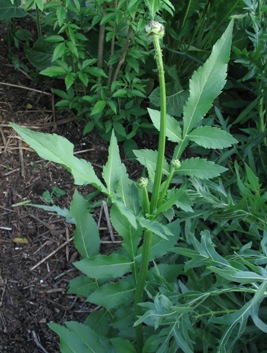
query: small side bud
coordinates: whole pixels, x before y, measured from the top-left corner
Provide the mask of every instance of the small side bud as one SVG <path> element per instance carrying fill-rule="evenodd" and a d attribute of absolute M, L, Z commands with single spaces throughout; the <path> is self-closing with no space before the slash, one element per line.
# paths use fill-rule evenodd
<path fill-rule="evenodd" d="M 179 159 L 173 159 L 171 162 L 171 166 L 176 170 L 177 170 L 181 167 L 181 163 Z"/>
<path fill-rule="evenodd" d="M 148 178 L 142 177 L 137 181 L 137 183 L 138 187 L 144 189 L 147 187 L 148 183 Z"/>
<path fill-rule="evenodd" d="M 165 33 L 163 24 L 159 23 L 160 22 L 154 21 L 152 20 L 150 23 L 145 26 L 145 32 L 148 37 L 152 39 L 153 39 L 153 37 L 163 38 L 164 34 Z"/>

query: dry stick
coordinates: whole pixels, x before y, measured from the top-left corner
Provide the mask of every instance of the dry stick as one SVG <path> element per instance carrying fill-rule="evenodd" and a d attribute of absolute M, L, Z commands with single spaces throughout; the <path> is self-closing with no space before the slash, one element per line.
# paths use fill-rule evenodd
<path fill-rule="evenodd" d="M 20 173 L 22 178 L 25 178 L 25 173 L 24 162 L 23 151 L 22 146 L 22 142 L 20 138 L 19 140 L 19 153 L 20 169 Z"/>
<path fill-rule="evenodd" d="M 21 126 L 33 129 L 39 129 L 46 128 L 54 126 L 54 123 L 45 123 L 47 124 L 37 125 L 25 124 L 21 125 Z M 56 122 L 56 125 L 62 125 L 76 120 L 76 117 L 70 117 L 72 118 L 68 118 L 62 119 Z M 11 126 L 7 124 L 0 124 L 1 127 L 7 128 L 11 128 Z"/>
<path fill-rule="evenodd" d="M 99 37 L 98 46 L 97 68 L 102 68 L 103 64 L 103 55 L 104 49 L 105 31 L 105 24 L 101 24 L 103 25 L 100 25 Z M 100 95 L 101 84 L 102 80 L 101 76 L 99 76 L 97 82 L 98 80 L 98 85 L 97 94 Z"/>
<path fill-rule="evenodd" d="M 3 142 L 4 146 L 6 146 L 6 139 L 3 132 L 2 128 L 0 126 L 0 132 Z"/>
<path fill-rule="evenodd" d="M 32 331 L 32 337 L 37 347 L 43 351 L 43 353 L 48 353 L 46 349 L 42 346 L 38 339 L 36 334 L 35 331 Z"/>
<path fill-rule="evenodd" d="M 66 248 L 66 261 L 69 262 L 69 246 L 67 243 Z M 65 228 L 66 234 L 66 241 L 69 241 L 69 230 L 66 224 Z"/>
<path fill-rule="evenodd" d="M 38 267 L 46 261 L 51 257 L 54 255 L 61 249 L 65 246 L 69 244 L 74 238 L 75 237 L 72 237 L 66 241 L 62 244 L 56 249 L 44 258 L 38 263 L 31 268 L 30 267 L 30 271 L 32 271 Z"/>
<path fill-rule="evenodd" d="M 7 284 L 7 279 L 5 279 L 4 282 L 4 288 L 3 288 L 1 297 L 0 302 L 0 307 L 4 306 L 3 305 L 3 301 L 6 290 Z"/>
<path fill-rule="evenodd" d="M 128 51 L 130 41 L 130 37 L 132 32 L 132 29 L 129 25 L 128 29 L 127 38 L 126 36 L 126 41 L 123 53 L 122 53 L 121 57 L 114 74 L 113 78 L 112 83 L 116 81 L 121 68 L 125 61 L 126 56 Z"/>
<path fill-rule="evenodd" d="M 51 97 L 52 105 L 52 110 L 53 124 L 55 130 L 57 125 L 56 122 L 55 109 L 54 98 L 54 94 L 47 92 L 31 88 L 24 86 L 9 83 L 1 82 L 0 81 L 0 85 L 1 85 L 18 88 L 27 90 L 42 94 L 46 95 Z"/>
<path fill-rule="evenodd" d="M 113 243 L 115 240 L 113 232 L 112 227 L 110 220 L 109 213 L 107 205 L 108 204 L 104 201 L 102 201 L 98 223 L 98 227 L 100 226 L 100 222 L 101 220 L 103 209 L 106 218 L 108 229 Z"/>

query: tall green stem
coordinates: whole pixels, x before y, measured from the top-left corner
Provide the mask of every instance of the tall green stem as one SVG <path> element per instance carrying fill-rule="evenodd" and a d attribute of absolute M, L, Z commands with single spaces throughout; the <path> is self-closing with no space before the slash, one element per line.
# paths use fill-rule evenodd
<path fill-rule="evenodd" d="M 136 290 L 135 295 L 135 308 L 136 316 L 140 316 L 142 313 L 142 309 L 139 305 L 143 300 L 144 292 L 144 288 L 149 264 L 151 247 L 152 243 L 152 232 L 147 230 L 144 233 L 144 240 L 142 249 L 142 253 L 140 271 L 138 277 Z M 143 341 L 143 337 L 142 326 L 141 324 L 136 327 L 137 350 L 138 353 L 142 353 Z"/>
<path fill-rule="evenodd" d="M 145 210 L 150 208 L 150 215 L 157 208 L 161 183 L 165 151 L 166 137 L 166 93 L 164 71 L 161 48 L 160 45 L 159 38 L 163 36 L 164 30 L 163 25 L 153 21 L 147 26 L 146 30 L 147 34 L 152 38 L 155 50 L 155 57 L 158 71 L 160 88 L 160 105 L 161 109 L 160 118 L 160 130 L 158 148 L 157 164 L 154 183 L 152 193 L 150 206 L 146 204 Z M 142 315 L 142 309 L 138 303 L 143 302 L 145 282 L 146 281 L 150 257 L 153 233 L 148 230 L 144 230 L 144 240 L 142 248 L 142 252 L 140 269 L 137 280 L 135 298 L 135 307 L 136 315 L 138 316 Z M 142 325 L 138 325 L 136 328 L 137 350 L 138 353 L 142 353 L 143 343 L 143 336 Z"/>
<path fill-rule="evenodd" d="M 158 36 L 153 36 L 153 42 L 155 50 L 155 57 L 157 64 L 159 78 L 160 90 L 160 129 L 158 149 L 157 163 L 155 177 L 152 194 L 151 205 L 151 214 L 157 208 L 160 189 L 161 182 L 162 178 L 163 165 L 164 161 L 166 140 L 166 92 L 164 70 L 162 57 L 162 53 Z"/>

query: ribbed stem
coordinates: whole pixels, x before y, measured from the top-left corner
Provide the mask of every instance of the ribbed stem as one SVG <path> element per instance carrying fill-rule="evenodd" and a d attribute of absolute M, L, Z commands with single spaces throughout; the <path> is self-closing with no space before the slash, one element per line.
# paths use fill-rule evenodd
<path fill-rule="evenodd" d="M 162 53 L 158 37 L 154 35 L 153 42 L 155 50 L 155 57 L 157 64 L 159 78 L 160 90 L 160 129 L 158 149 L 157 163 L 155 177 L 152 194 L 151 205 L 151 214 L 157 208 L 159 196 L 160 188 L 162 177 L 163 166 L 165 153 L 166 137 L 166 92 L 164 70 L 162 57 Z"/>
<path fill-rule="evenodd" d="M 155 57 L 158 71 L 160 88 L 160 105 L 161 109 L 160 116 L 160 130 L 158 148 L 157 164 L 151 199 L 150 208 L 147 202 L 149 198 L 145 199 L 145 209 L 150 209 L 150 214 L 153 214 L 154 210 L 157 208 L 162 177 L 163 166 L 165 153 L 166 135 L 166 93 L 164 72 L 162 54 L 158 35 L 153 35 L 152 38 L 155 50 Z M 142 308 L 138 304 L 143 301 L 145 283 L 146 281 L 150 257 L 153 233 L 148 230 L 144 230 L 144 240 L 142 248 L 142 253 L 140 269 L 138 276 L 135 297 L 135 304 L 136 316 L 142 315 Z M 137 352 L 141 353 L 143 348 L 143 336 L 142 325 L 138 325 L 136 328 Z"/>

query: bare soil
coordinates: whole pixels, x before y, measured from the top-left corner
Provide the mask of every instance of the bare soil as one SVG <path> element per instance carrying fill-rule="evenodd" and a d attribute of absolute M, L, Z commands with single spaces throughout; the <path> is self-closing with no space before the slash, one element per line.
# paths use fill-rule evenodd
<path fill-rule="evenodd" d="M 106 158 L 107 145 L 95 134 L 84 137 L 80 126 L 74 121 L 74 117 L 56 115 L 56 127 L 53 120 L 53 104 L 51 95 L 42 94 L 38 91 L 46 90 L 46 82 L 32 80 L 22 69 L 16 69 L 7 58 L 7 50 L 4 39 L 3 27 L 0 27 L 1 36 L 0 41 L 1 50 L 0 55 L 0 353 L 59 353 L 59 339 L 49 328 L 47 324 L 52 321 L 63 324 L 67 320 L 83 321 L 92 309 L 89 304 L 82 299 L 67 293 L 69 281 L 79 273 L 72 264 L 79 257 L 70 239 L 73 235 L 73 226 L 53 215 L 39 209 L 25 206 L 13 207 L 18 203 L 28 201 L 37 204 L 46 204 L 42 194 L 47 191 L 51 193 L 55 185 L 65 191 L 65 195 L 54 199 L 56 204 L 63 207 L 68 207 L 74 190 L 72 177 L 62 168 L 52 163 L 40 159 L 15 133 L 9 125 L 11 121 L 42 132 L 55 132 L 68 138 L 75 144 L 75 151 L 80 153 L 80 157 L 91 161 L 97 170 Z M 109 238 L 103 229 L 103 237 Z M 86 194 L 90 189 L 80 191 Z"/>

